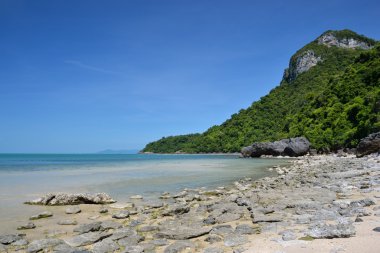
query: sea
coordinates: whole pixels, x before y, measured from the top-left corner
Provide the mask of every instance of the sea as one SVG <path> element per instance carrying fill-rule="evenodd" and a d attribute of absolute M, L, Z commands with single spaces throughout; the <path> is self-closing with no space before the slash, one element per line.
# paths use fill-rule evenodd
<path fill-rule="evenodd" d="M 14 221 L 24 220 L 36 210 L 31 206 L 25 205 L 24 201 L 31 200 L 50 192 L 85 193 L 92 193 L 105 192 L 118 201 L 127 201 L 130 196 L 138 194 L 144 196 L 144 199 L 156 198 L 164 192 L 177 192 L 187 188 L 195 188 L 204 187 L 209 189 L 230 184 L 234 181 L 247 177 L 257 179 L 268 176 L 274 176 L 276 173 L 267 169 L 275 165 L 284 165 L 288 163 L 287 159 L 270 158 L 260 159 L 242 159 L 235 155 L 194 155 L 178 154 L 174 155 L 148 154 L 0 154 L 0 223 L 4 227 L 10 227 Z"/>

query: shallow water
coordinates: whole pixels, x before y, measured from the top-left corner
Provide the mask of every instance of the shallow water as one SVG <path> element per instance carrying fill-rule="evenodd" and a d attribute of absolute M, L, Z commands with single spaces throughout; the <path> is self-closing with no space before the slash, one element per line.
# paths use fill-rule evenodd
<path fill-rule="evenodd" d="M 69 155 L 65 154 L 0 154 L 0 222 L 3 227 L 11 226 L 14 221 L 26 220 L 27 217 L 37 211 L 38 207 L 23 205 L 24 201 L 36 198 L 48 192 L 88 192 L 92 193 L 101 192 L 106 192 L 119 201 L 126 201 L 130 195 L 140 194 L 147 198 L 155 197 L 165 191 L 172 192 L 188 188 L 206 187 L 210 188 L 227 184 L 231 182 L 245 177 L 258 178 L 274 175 L 274 172 L 270 172 L 267 168 L 274 165 L 286 163 L 286 160 L 278 159 L 240 159 L 236 156 L 230 155 L 156 155 L 138 154 L 134 155 L 82 154 Z"/>

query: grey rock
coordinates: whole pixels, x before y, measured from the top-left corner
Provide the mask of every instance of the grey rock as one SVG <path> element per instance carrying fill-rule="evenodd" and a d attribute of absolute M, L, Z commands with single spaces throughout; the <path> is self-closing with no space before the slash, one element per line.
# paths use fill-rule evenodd
<path fill-rule="evenodd" d="M 285 79 L 289 82 L 291 82 L 295 80 L 299 74 L 306 72 L 312 67 L 316 65 L 317 65 L 318 62 L 322 61 L 322 59 L 319 55 L 318 57 L 313 50 L 306 50 L 308 51 L 304 51 L 301 55 L 297 55 L 295 59 L 295 60 L 290 61 L 289 66 L 289 68 L 285 71 L 284 75 L 284 79 Z"/>
<path fill-rule="evenodd" d="M 354 236 L 356 232 L 354 227 L 351 223 L 347 223 L 339 222 L 338 224 L 334 225 L 322 224 L 318 224 L 310 227 L 308 232 L 306 233 L 307 235 L 317 239 L 326 238 L 345 238 L 349 237 Z"/>
<path fill-rule="evenodd" d="M 34 223 L 30 222 L 27 223 L 27 224 L 19 226 L 18 228 L 17 226 L 17 230 L 20 230 L 33 229 L 36 227 Z"/>
<path fill-rule="evenodd" d="M 76 214 L 81 212 L 81 210 L 79 206 L 74 206 L 66 208 L 65 213 L 68 214 Z"/>
<path fill-rule="evenodd" d="M 29 219 L 31 220 L 35 220 L 45 218 L 52 217 L 53 215 L 53 213 L 49 211 L 45 211 L 36 215 L 31 216 Z"/>
<path fill-rule="evenodd" d="M 137 233 L 134 229 L 126 227 L 127 228 L 122 228 L 115 230 L 110 238 L 110 239 L 114 240 L 118 240 L 123 238 L 137 235 Z"/>
<path fill-rule="evenodd" d="M 0 253 L 5 253 L 9 252 L 7 251 L 7 247 L 5 245 L 1 244 L 0 245 Z"/>
<path fill-rule="evenodd" d="M 181 240 L 194 238 L 202 236 L 209 233 L 211 229 L 212 228 L 202 227 L 194 227 L 178 226 L 180 227 L 172 228 L 160 228 L 160 232 L 157 233 L 153 236 L 156 238 L 162 238 L 176 240 Z"/>
<path fill-rule="evenodd" d="M 115 203 L 116 201 L 111 198 L 108 194 L 104 193 L 91 194 L 83 193 L 76 194 L 60 193 L 49 193 L 44 196 L 34 200 L 25 202 L 25 204 L 38 205 L 66 205 L 89 204 L 106 204 Z"/>
<path fill-rule="evenodd" d="M 334 32 L 329 32 L 324 34 L 318 38 L 318 44 L 320 44 L 325 45 L 329 47 L 334 46 L 342 48 L 348 48 L 353 49 L 358 48 L 367 50 L 373 47 L 370 43 L 353 38 L 348 37 L 338 38 L 335 36 Z"/>
<path fill-rule="evenodd" d="M 235 234 L 231 234 L 226 236 L 225 235 L 224 244 L 225 246 L 229 247 L 233 247 L 242 245 L 248 243 L 248 240 L 246 236 Z"/>
<path fill-rule="evenodd" d="M 169 207 L 169 208 L 163 212 L 162 213 L 163 216 L 169 216 L 180 215 L 186 213 L 188 213 L 190 211 L 190 207 L 188 205 L 180 204 L 174 204 L 170 206 Z"/>
<path fill-rule="evenodd" d="M 253 227 L 247 224 L 242 224 L 237 226 L 236 225 L 235 232 L 237 234 L 255 234 L 259 232 L 259 228 L 257 227 L 253 228 Z"/>
<path fill-rule="evenodd" d="M 195 249 L 195 245 L 193 242 L 184 240 L 186 241 L 177 241 L 165 248 L 164 253 L 179 253 L 186 249 L 190 249 L 194 250 Z"/>
<path fill-rule="evenodd" d="M 373 231 L 378 232 L 380 232 L 380 227 L 377 227 L 373 229 Z"/>
<path fill-rule="evenodd" d="M 363 157 L 363 156 L 371 154 L 371 153 L 380 152 L 380 132 L 378 132 L 376 133 L 370 134 L 370 135 L 360 140 L 356 150 L 357 152 L 357 157 Z"/>
<path fill-rule="evenodd" d="M 107 253 L 114 252 L 120 249 L 120 247 L 117 243 L 112 240 L 108 238 L 105 239 L 94 244 L 92 250 L 93 253 Z"/>
<path fill-rule="evenodd" d="M 219 225 L 214 227 L 213 227 L 211 231 L 210 230 L 210 234 L 224 235 L 233 233 L 233 229 L 231 225 Z"/>
<path fill-rule="evenodd" d="M 282 240 L 287 241 L 293 240 L 297 239 L 297 238 L 296 234 L 292 231 L 286 230 L 287 231 L 283 231 L 282 234 Z"/>
<path fill-rule="evenodd" d="M 146 232 L 157 231 L 159 229 L 158 226 L 152 226 L 146 225 L 148 226 L 143 226 L 139 228 L 138 227 L 138 232 Z"/>
<path fill-rule="evenodd" d="M 24 246 L 28 245 L 29 242 L 25 239 L 21 239 L 19 240 L 18 240 L 12 243 L 11 245 L 14 246 Z"/>
<path fill-rule="evenodd" d="M 93 232 L 101 230 L 101 222 L 94 222 L 92 223 L 86 224 L 82 224 L 75 228 L 74 229 L 73 231 L 78 233 L 79 234 L 87 233 L 89 232 Z"/>
<path fill-rule="evenodd" d="M 367 198 L 366 199 L 356 200 L 357 201 L 352 201 L 350 204 L 351 207 L 365 207 L 369 206 L 374 205 L 376 204 L 374 200 Z"/>
<path fill-rule="evenodd" d="M 120 228 L 123 226 L 119 223 L 111 220 L 109 220 L 101 222 L 101 230 L 116 229 Z"/>
<path fill-rule="evenodd" d="M 259 142 L 252 144 L 252 146 L 243 148 L 241 151 L 243 157 L 259 157 L 263 155 L 268 155 L 277 156 L 281 155 L 296 156 L 301 156 L 306 154 L 309 150 L 310 146 L 310 142 L 304 137 L 295 137 L 297 138 L 284 139 L 279 141 L 259 143 Z"/>
<path fill-rule="evenodd" d="M 224 251 L 223 249 L 214 247 L 207 247 L 209 248 L 205 248 L 203 251 L 203 253 L 223 253 Z"/>
<path fill-rule="evenodd" d="M 242 217 L 242 214 L 238 213 L 224 213 L 215 218 L 215 221 L 218 223 L 225 223 L 233 221 L 238 220 Z"/>
<path fill-rule="evenodd" d="M 169 242 L 165 239 L 157 239 L 150 241 L 150 242 L 157 246 L 165 246 L 169 244 Z"/>
<path fill-rule="evenodd" d="M 363 219 L 359 217 L 356 217 L 355 222 L 363 222 Z"/>
<path fill-rule="evenodd" d="M 134 246 L 126 246 L 123 252 L 124 253 L 142 253 L 144 252 L 144 248 L 142 246 L 136 245 Z"/>
<path fill-rule="evenodd" d="M 105 207 L 101 207 L 99 211 L 99 213 L 103 214 L 108 213 L 108 209 Z"/>
<path fill-rule="evenodd" d="M 25 235 L 21 234 L 9 234 L 7 235 L 0 235 L 0 243 L 6 245 L 10 244 L 18 240 L 23 239 Z"/>
<path fill-rule="evenodd" d="M 125 219 L 129 217 L 130 216 L 130 212 L 126 210 L 123 210 L 119 212 L 112 215 L 112 218 L 119 219 Z"/>
<path fill-rule="evenodd" d="M 134 195 L 129 197 L 131 198 L 130 199 L 138 200 L 142 200 L 144 198 L 140 195 Z"/>
<path fill-rule="evenodd" d="M 212 234 L 208 235 L 205 239 L 205 241 L 211 243 L 211 244 L 222 241 L 222 238 L 219 236 L 215 234 Z"/>
<path fill-rule="evenodd" d="M 47 250 L 52 248 L 60 244 L 65 244 L 65 242 L 63 240 L 59 239 L 40 239 L 42 240 L 37 240 L 33 241 L 28 245 L 27 252 L 30 253 L 35 253 L 43 250 Z"/>
<path fill-rule="evenodd" d="M 138 235 L 130 235 L 132 236 L 125 237 L 121 239 L 118 240 L 119 245 L 123 246 L 127 246 L 136 245 L 140 242 L 145 240 L 145 237 Z"/>
<path fill-rule="evenodd" d="M 76 225 L 78 224 L 76 220 L 66 219 L 67 220 L 62 220 L 57 222 L 58 225 Z"/>
<path fill-rule="evenodd" d="M 111 234 L 102 232 L 90 232 L 82 234 L 75 236 L 66 240 L 65 242 L 69 245 L 73 247 L 77 247 L 89 245 L 93 244 L 97 242 L 110 236 L 111 236 Z"/>
<path fill-rule="evenodd" d="M 66 244 L 58 244 L 58 245 L 53 247 L 53 252 L 56 253 L 91 253 L 90 251 L 80 248 L 73 247 L 65 243 Z"/>

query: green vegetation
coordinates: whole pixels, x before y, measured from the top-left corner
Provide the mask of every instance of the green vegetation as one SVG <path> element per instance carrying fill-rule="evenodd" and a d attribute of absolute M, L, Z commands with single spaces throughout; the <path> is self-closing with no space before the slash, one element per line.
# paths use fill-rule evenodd
<path fill-rule="evenodd" d="M 316 55 L 321 57 L 322 61 L 290 82 L 284 77 L 280 85 L 246 109 L 241 110 L 221 125 L 212 127 L 202 134 L 195 134 L 167 137 L 148 144 L 143 151 L 147 151 L 159 153 L 172 153 L 178 151 L 193 153 L 228 152 L 239 152 L 241 148 L 258 141 L 269 141 L 298 136 L 306 136 L 311 142 L 313 147 L 319 149 L 336 149 L 356 146 L 359 140 L 372 132 L 380 131 L 380 42 L 375 45 L 375 41 L 354 33 L 348 30 L 341 31 L 327 31 L 339 38 L 354 38 L 376 46 L 371 50 L 349 49 L 321 45 L 315 40 L 298 51 L 290 60 L 290 67 L 295 65 L 297 57 L 307 50 L 313 50 Z"/>

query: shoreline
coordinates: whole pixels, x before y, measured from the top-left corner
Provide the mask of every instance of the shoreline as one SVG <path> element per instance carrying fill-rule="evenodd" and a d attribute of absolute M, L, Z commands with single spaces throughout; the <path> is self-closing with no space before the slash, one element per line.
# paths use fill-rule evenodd
<path fill-rule="evenodd" d="M 190 248 L 190 252 L 267 252 L 276 252 L 286 250 L 286 252 L 315 252 L 315 247 L 320 247 L 321 252 L 338 252 L 343 249 L 349 252 L 356 252 L 351 249 L 356 242 L 366 241 L 366 245 L 372 244 L 367 251 L 363 251 L 363 243 L 360 248 L 362 252 L 380 252 L 380 247 L 376 243 L 376 232 L 371 229 L 380 226 L 380 216 L 378 202 L 380 195 L 380 157 L 374 155 L 362 158 L 349 157 L 339 157 L 331 155 L 292 158 L 290 166 L 272 166 L 280 175 L 254 180 L 247 178 L 237 181 L 230 185 L 211 190 L 201 189 L 188 189 L 173 195 L 164 194 L 159 201 L 130 200 L 134 204 L 120 203 L 103 206 L 108 209 L 108 213 L 98 213 L 102 206 L 80 204 L 81 213 L 65 215 L 66 206 L 42 207 L 54 213 L 53 217 L 34 221 L 36 228 L 19 231 L 26 234 L 27 244 L 17 245 L 18 240 L 7 245 L 0 244 L 0 253 L 4 247 L 10 252 L 17 250 L 32 252 L 34 245 L 41 243 L 40 239 L 49 238 L 46 248 L 63 247 L 67 250 L 77 248 L 98 252 L 181 252 L 179 248 Z M 334 228 L 342 233 L 326 235 L 330 237 L 349 237 L 334 239 L 312 239 L 309 234 L 319 230 L 319 236 Z M 83 233 L 73 232 L 74 228 L 93 226 L 106 223 L 113 226 L 103 226 Z M 78 225 L 60 225 L 56 223 L 63 219 L 75 220 Z M 91 235 L 93 239 L 81 245 L 72 242 Z M 129 213 L 124 219 L 116 219 L 111 216 L 121 212 Z M 126 230 L 130 231 L 120 238 L 114 239 L 115 235 Z M 364 222 L 353 222 L 360 217 Z M 356 226 L 357 234 L 353 238 Z"/>

